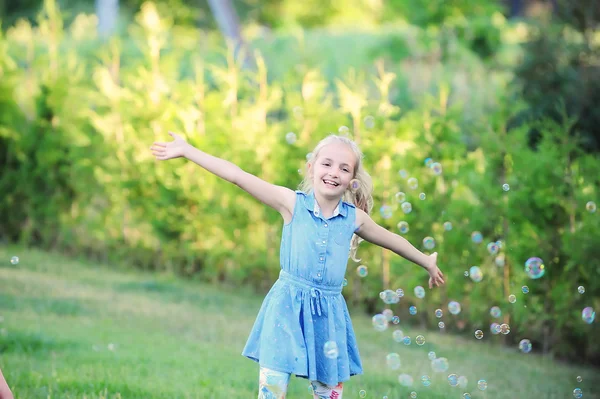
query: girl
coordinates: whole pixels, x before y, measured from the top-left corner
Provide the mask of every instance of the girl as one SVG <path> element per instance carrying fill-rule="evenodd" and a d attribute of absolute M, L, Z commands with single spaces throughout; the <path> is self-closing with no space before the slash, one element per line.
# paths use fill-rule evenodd
<path fill-rule="evenodd" d="M 166 143 L 155 142 L 151 149 L 157 160 L 185 157 L 212 173 L 240 187 L 262 202 L 280 212 L 284 222 L 280 251 L 281 270 L 278 279 L 265 298 L 242 354 L 260 364 L 258 399 L 285 399 L 290 374 L 311 380 L 315 399 L 342 399 L 343 383 L 353 375 L 362 374 L 362 366 L 352 325 L 344 298 L 341 294 L 349 254 L 356 262 L 356 251 L 360 241 L 365 240 L 388 249 L 421 266 L 429 273 L 429 288 L 444 284 L 443 274 L 437 266 L 437 254 L 425 255 L 400 236 L 389 231 L 375 223 L 369 215 L 373 205 L 371 176 L 362 167 L 363 155 L 354 141 L 342 136 L 330 135 L 318 143 L 308 160 L 305 177 L 297 191 L 274 185 L 244 171 L 234 164 L 196 149 L 179 136 L 170 132 L 174 141 Z"/>

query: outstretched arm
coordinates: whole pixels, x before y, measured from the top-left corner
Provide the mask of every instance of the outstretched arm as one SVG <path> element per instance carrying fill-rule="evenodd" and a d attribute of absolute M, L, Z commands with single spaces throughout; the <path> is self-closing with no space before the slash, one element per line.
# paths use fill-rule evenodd
<path fill-rule="evenodd" d="M 437 253 L 427 256 L 420 251 L 404 238 L 396 234 L 391 232 L 374 222 L 370 216 L 362 210 L 357 208 L 357 223 L 359 227 L 355 234 L 367 241 L 392 251 L 410 261 L 425 268 L 430 276 L 429 283 L 429 287 L 444 285 L 444 275 L 437 266 Z"/>
<path fill-rule="evenodd" d="M 213 156 L 202 151 L 188 143 L 180 136 L 169 131 L 169 135 L 175 139 L 171 142 L 156 142 L 152 145 L 151 149 L 157 160 L 166 160 L 180 157 L 184 157 L 219 177 L 242 188 L 263 203 L 283 214 L 284 211 L 288 211 L 293 212 L 293 202 L 295 199 L 295 192 L 285 187 L 272 184 L 261 179 L 243 170 L 232 162 Z"/>
<path fill-rule="evenodd" d="M 13 395 L 3 375 L 1 369 L 0 371 L 0 399 L 13 399 Z"/>

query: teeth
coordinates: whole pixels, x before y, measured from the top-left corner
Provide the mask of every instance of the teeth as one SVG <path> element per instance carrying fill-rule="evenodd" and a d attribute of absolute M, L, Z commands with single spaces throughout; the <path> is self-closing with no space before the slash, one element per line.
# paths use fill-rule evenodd
<path fill-rule="evenodd" d="M 339 185 L 333 182 L 324 180 L 324 183 L 329 184 L 336 186 Z"/>

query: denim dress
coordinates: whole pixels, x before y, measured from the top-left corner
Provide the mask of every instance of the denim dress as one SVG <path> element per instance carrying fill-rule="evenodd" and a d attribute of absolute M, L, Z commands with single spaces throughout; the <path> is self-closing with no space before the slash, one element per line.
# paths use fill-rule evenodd
<path fill-rule="evenodd" d="M 280 249 L 280 274 L 264 300 L 242 354 L 269 369 L 284 372 L 333 386 L 363 372 L 355 335 L 345 300 L 341 293 L 349 255 L 351 239 L 356 229 L 356 210 L 354 205 L 341 200 L 330 218 L 323 217 L 313 192 L 307 194 L 296 190 L 296 201 L 291 222 L 284 224 Z M 333 359 L 326 356 L 324 346 L 329 341 L 334 341 L 339 354 Z"/>

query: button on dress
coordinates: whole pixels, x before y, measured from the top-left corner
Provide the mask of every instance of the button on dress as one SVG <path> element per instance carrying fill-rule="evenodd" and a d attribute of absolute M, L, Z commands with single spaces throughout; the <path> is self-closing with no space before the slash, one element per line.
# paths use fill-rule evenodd
<path fill-rule="evenodd" d="M 291 222 L 284 224 L 280 249 L 280 276 L 265 297 L 242 354 L 258 363 L 263 367 L 332 385 L 347 381 L 351 376 L 363 373 L 355 335 L 345 300 L 341 293 L 349 255 L 351 239 L 356 229 L 356 210 L 354 205 L 341 200 L 330 218 L 323 217 L 313 192 L 307 193 L 296 191 L 296 201 Z M 326 356 L 324 346 L 327 341 L 333 341 L 338 350 L 338 356 L 332 359 Z"/>

